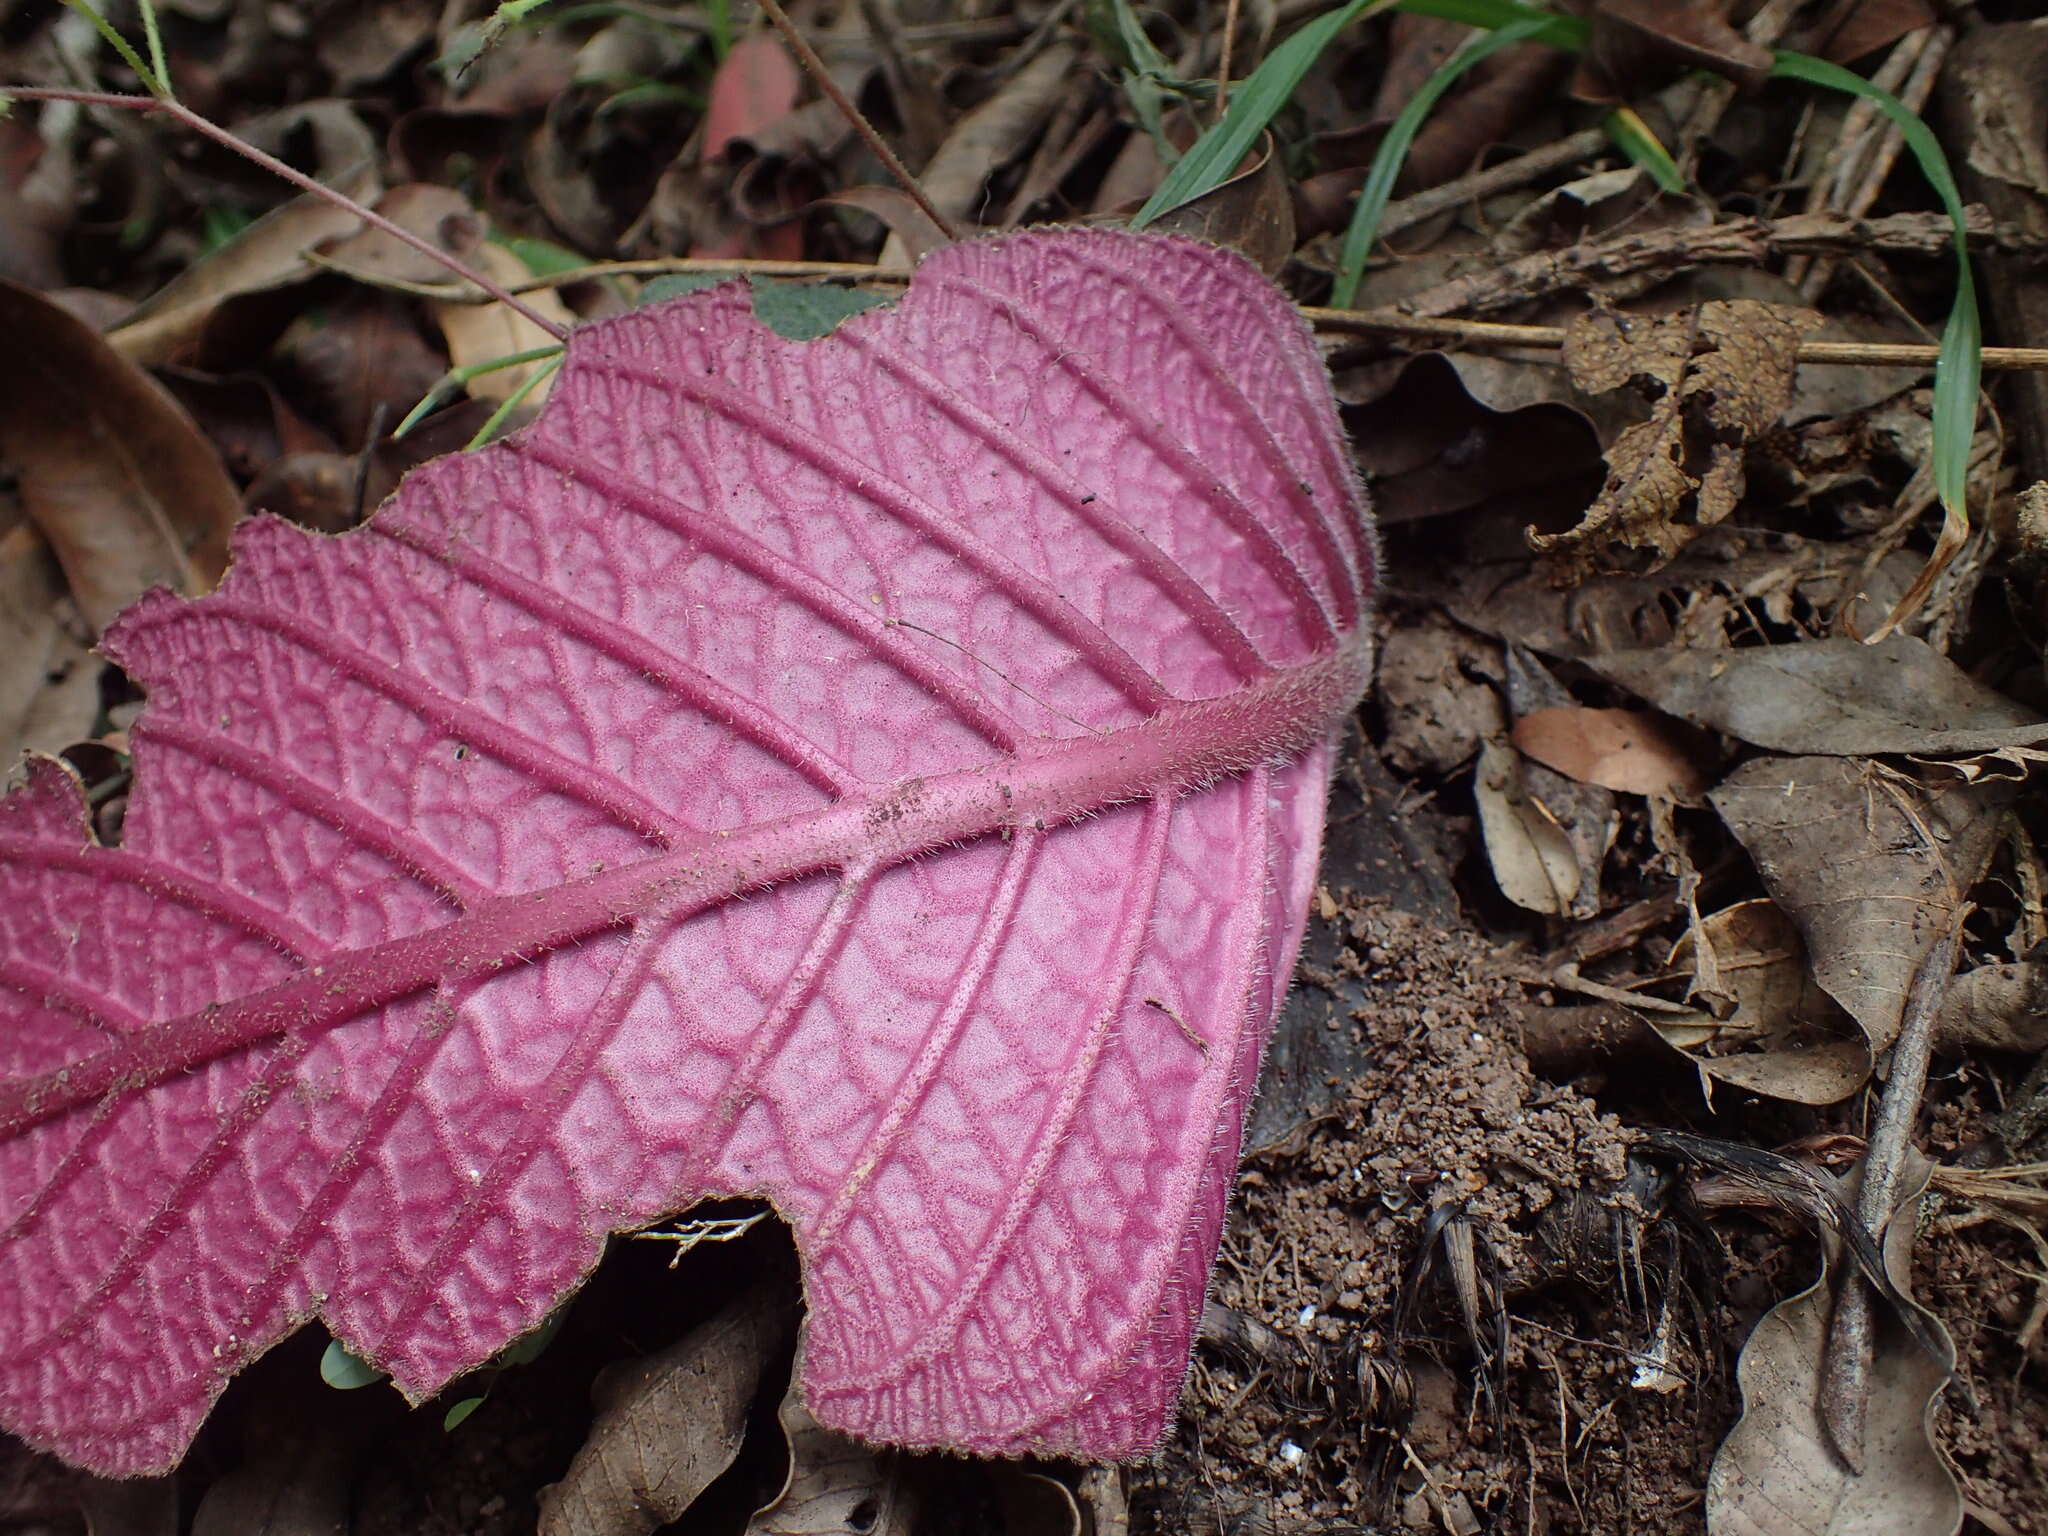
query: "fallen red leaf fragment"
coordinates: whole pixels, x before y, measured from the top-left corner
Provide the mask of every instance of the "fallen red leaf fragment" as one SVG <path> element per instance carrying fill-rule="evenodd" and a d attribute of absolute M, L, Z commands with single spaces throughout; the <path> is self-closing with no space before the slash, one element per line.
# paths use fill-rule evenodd
<path fill-rule="evenodd" d="M 1207 1280 L 1262 1043 L 1292 963 L 1315 868 L 1332 729 L 1365 682 L 1371 552 L 1325 374 L 1297 313 L 1241 259 L 1191 242 L 1072 231 L 956 246 L 928 258 L 905 299 L 809 344 L 769 334 L 736 284 L 580 331 L 546 412 L 506 443 L 419 469 L 364 530 L 332 539 L 253 519 L 218 594 L 195 603 L 153 593 L 114 625 L 106 646 L 148 690 L 123 847 L 96 848 L 68 771 L 40 758 L 0 816 L 0 1425 L 96 1470 L 132 1474 L 174 1464 L 230 1375 L 312 1316 L 418 1398 L 542 1322 L 597 1262 L 605 1239 L 714 1194 L 766 1196 L 793 1225 L 806 1276 L 805 1398 L 821 1423 L 876 1441 L 1109 1458 L 1143 1454 L 1166 1428 Z"/>
<path fill-rule="evenodd" d="M 1709 786 L 1696 750 L 1690 749 L 1669 725 L 1644 711 L 1561 707 L 1536 710 L 1515 721 L 1511 734 L 1514 746 L 1523 754 L 1573 779 L 1623 793 L 1663 797 L 1694 804 Z"/>

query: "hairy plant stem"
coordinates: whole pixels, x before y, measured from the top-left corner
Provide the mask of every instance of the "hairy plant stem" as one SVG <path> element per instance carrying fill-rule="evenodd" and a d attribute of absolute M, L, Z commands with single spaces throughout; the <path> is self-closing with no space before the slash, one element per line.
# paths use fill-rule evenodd
<path fill-rule="evenodd" d="M 381 232 L 422 253 L 560 341 L 568 339 L 565 328 L 536 311 L 504 287 L 451 254 L 337 190 L 300 171 L 176 101 L 152 96 L 61 88 L 0 87 L 0 97 L 24 101 L 64 101 L 83 105 L 164 115 L 219 144 L 295 186 L 345 210 Z"/>

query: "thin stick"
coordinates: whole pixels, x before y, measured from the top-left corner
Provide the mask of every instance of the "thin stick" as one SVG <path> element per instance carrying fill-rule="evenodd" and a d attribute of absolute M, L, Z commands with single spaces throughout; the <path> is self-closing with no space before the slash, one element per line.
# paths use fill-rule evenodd
<path fill-rule="evenodd" d="M 1240 0 L 1227 0 L 1214 105 L 1214 116 L 1220 121 L 1225 114 L 1234 58 L 1234 43 L 1240 15 Z"/>
<path fill-rule="evenodd" d="M 1554 350 L 1564 346 L 1565 329 L 1553 326 L 1535 326 L 1304 306 L 1299 311 L 1319 331 L 1362 334 L 1404 334 L 1468 345 Z M 1940 349 L 1930 344 L 1894 344 L 1803 340 L 1796 349 L 1797 362 L 1861 366 L 1933 367 Z M 2048 370 L 2048 347 L 1988 347 L 1983 349 L 1983 367 L 1988 370 Z"/>
<path fill-rule="evenodd" d="M 871 152 L 881 160 L 886 169 L 949 241 L 959 239 L 957 230 L 929 200 L 916 179 L 831 76 L 820 58 L 776 0 L 760 0 L 762 8 L 783 36 L 825 96 L 832 101 Z"/>
<path fill-rule="evenodd" d="M 679 273 L 727 273 L 896 285 L 910 280 L 909 270 L 861 263 L 677 257 L 597 263 L 532 278 L 515 285 L 513 292 L 524 293 L 619 276 L 643 276 Z M 1299 306 L 1298 311 L 1319 333 L 1410 336 L 1457 345 L 1555 351 L 1564 346 L 1565 328 L 1409 315 L 1393 312 Z M 1796 360 L 1803 364 L 1931 368 L 1939 355 L 1935 345 L 1806 340 L 1797 345 Z M 2048 370 L 2048 347 L 1985 347 L 1982 367 L 1995 371 Z M 433 297 L 460 299 L 459 291 L 452 289 Z"/>
<path fill-rule="evenodd" d="M 567 341 L 566 330 L 463 261 L 330 186 L 325 185 L 172 99 L 61 88 L 7 87 L 0 94 L 16 100 L 59 101 L 168 116 L 306 192 L 323 199 L 361 219 L 366 224 L 424 254 L 516 312 L 559 341 Z"/>

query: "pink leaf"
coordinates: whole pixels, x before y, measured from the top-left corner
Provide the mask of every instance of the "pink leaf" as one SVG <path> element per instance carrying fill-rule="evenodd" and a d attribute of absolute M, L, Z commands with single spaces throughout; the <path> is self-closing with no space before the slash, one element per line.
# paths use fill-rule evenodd
<path fill-rule="evenodd" d="M 152 593 L 116 623 L 108 647 L 149 690 L 123 847 L 95 848 L 73 783 L 45 758 L 0 811 L 0 1424 L 95 1470 L 134 1474 L 173 1464 L 231 1373 L 312 1316 L 420 1397 L 541 1322 L 598 1260 L 604 1239 L 717 1193 L 765 1196 L 794 1226 L 808 1282 L 807 1400 L 821 1422 L 883 1442 L 1105 1458 L 1141 1454 L 1166 1427 L 1217 1240 L 1258 1055 L 1292 960 L 1315 862 L 1332 725 L 1363 687 L 1371 552 L 1318 354 L 1285 300 L 1235 256 L 1186 242 L 1077 231 L 958 246 L 927 259 L 907 297 L 810 344 L 767 333 L 736 284 L 580 331 L 544 416 L 513 442 L 424 466 L 363 532 L 326 540 L 265 519 L 244 526 L 222 590 L 193 603 Z"/>

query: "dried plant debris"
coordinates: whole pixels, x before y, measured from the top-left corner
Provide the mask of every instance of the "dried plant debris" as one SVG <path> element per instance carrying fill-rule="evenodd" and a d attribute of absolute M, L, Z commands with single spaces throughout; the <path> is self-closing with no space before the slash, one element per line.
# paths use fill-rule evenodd
<path fill-rule="evenodd" d="M 1608 480 L 1576 528 L 1557 535 L 1529 534 L 1535 547 L 1556 557 L 1561 571 L 1580 578 L 1616 562 L 1624 550 L 1649 551 L 1660 563 L 1678 553 L 1700 530 L 1724 521 L 1743 497 L 1745 452 L 1781 417 L 1792 399 L 1797 342 L 1820 322 L 1813 312 L 1747 300 L 1712 301 L 1677 315 L 1626 315 L 1602 306 L 1580 316 L 1566 327 L 1565 361 L 1578 388 L 1596 394 L 1636 385 L 1650 401 L 1650 418 L 1625 428 L 1606 449 Z"/>
<path fill-rule="evenodd" d="M 1341 410 L 1311 441 L 1287 406 L 1317 362 L 1279 291 L 1261 335 L 1161 309 L 1169 283 L 1073 273 L 1007 292 L 992 310 L 957 264 L 1027 226 L 1115 225 L 1308 26 L 1329 35 L 1264 136 L 1151 231 L 1237 249 L 1298 307 L 1328 304 L 1343 231 L 1390 125 L 1474 33 L 1397 7 L 1334 26 L 1331 3 L 1064 0 L 789 7 L 819 67 L 756 6 L 156 0 L 175 107 L 140 115 L 52 92 L 134 93 L 148 84 L 76 6 L 15 4 L 0 32 L 0 272 L 21 360 L 0 388 L 0 768 L 24 745 L 63 793 L 48 837 L 0 825 L 0 883 L 48 860 L 61 897 L 13 904 L 17 936 L 57 915 L 48 949 L 0 961 L 0 1005 L 74 1012 L 112 988 L 141 1020 L 222 1018 L 221 980 L 521 910 L 638 865 L 642 840 L 755 828 L 765 795 L 841 799 L 873 758 L 952 752 L 929 728 L 816 733 L 915 672 L 904 707 L 966 720 L 997 762 L 1064 762 L 1148 677 L 1218 698 L 1253 657 L 1333 630 L 1377 642 L 1377 685 L 1326 755 L 1233 801 L 1210 772 L 1174 798 L 1145 952 L 1178 955 L 1113 1017 L 1066 984 L 1115 922 L 1054 934 L 1054 891 L 1086 903 L 1150 868 L 1126 834 L 1164 803 L 1105 807 L 842 882 L 783 883 L 687 921 L 554 948 L 522 946 L 476 990 L 172 1073 L 183 1147 L 226 1146 L 296 1118 L 342 1139 L 170 1258 L 160 1208 L 229 1209 L 249 1166 L 183 1157 L 121 1092 L 52 1126 L 14 1250 L 57 1228 L 114 1257 L 77 1328 L 96 1333 L 192 1254 L 215 1277 L 244 1275 L 282 1210 L 341 1167 L 365 1170 L 324 1228 L 344 1269 L 385 1226 L 372 1184 L 482 1175 L 403 1207 L 409 1241 L 275 1307 L 220 1317 L 225 1375 L 281 1318 L 353 1317 L 342 1329 L 376 1355 L 382 1328 L 360 1296 L 472 1272 L 466 1360 L 545 1315 L 556 1282 L 605 1255 L 540 1359 L 405 1400 L 319 1385 L 316 1327 L 236 1378 L 179 1470 L 133 1483 L 86 1476 L 0 1436 L 0 1527 L 527 1536 L 548 1528 L 1004 1536 L 1940 1529 L 1955 1502 L 1931 1462 L 1902 1268 L 1853 1432 L 1827 1345 L 1883 1267 L 1847 1170 L 1871 1154 L 1873 1106 L 1932 1041 L 1912 1131 L 1937 1163 L 1917 1212 L 1915 1289 L 1954 1338 L 1956 1385 L 1934 1398 L 1933 1438 L 1991 1536 L 2031 1530 L 2048 1461 L 2048 371 L 1987 371 L 1966 477 L 1973 539 L 1931 589 L 1916 589 L 1939 528 L 1930 371 L 1953 291 L 1951 223 L 1871 102 L 1779 78 L 1778 49 L 1854 70 L 1926 116 L 1967 203 L 1986 346 L 2038 344 L 2048 323 L 2048 21 L 1932 0 L 1559 0 L 1579 54 L 1526 42 L 1480 62 L 1423 115 L 1352 302 L 1409 328 L 1311 315 Z M 1196 1246 L 1231 1224 L 1177 1429 L 1159 1465 L 1010 1462 L 872 1449 L 802 1376 L 877 1381 L 873 1350 L 944 1368 L 982 1321 L 1050 1356 L 1109 1312 L 1184 1338 L 1202 1309 L 1192 1277 L 1163 1312 L 1125 1217 Z M 1027 999 L 989 1068 L 1095 1061 L 1068 1104 L 1117 1152 L 1076 1182 L 1073 1227 L 973 1233 L 964 1161 L 1060 1187 L 1095 1144 L 1025 1104 L 976 1100 L 943 1170 L 874 1162 L 862 1187 L 888 1219 L 816 1213 L 846 1141 L 938 1128 L 956 1091 L 980 1093 L 917 1018 L 943 997 L 965 1040 Z M 661 1215 L 672 1239 L 727 1223 L 723 1206 L 673 1211 L 708 1165 L 558 1176 L 726 1091 L 676 1039 L 779 1018 L 788 1047 L 739 1068 L 728 1188 L 772 1196 L 798 1231 L 706 1244 L 677 1269 L 649 1242 L 596 1242 Z M 559 1138 L 491 1126 L 548 1110 L 529 1076 L 556 1036 L 498 1022 L 544 977 L 548 1007 L 586 1032 L 670 973 L 654 1067 L 562 1057 L 551 1081 L 582 1084 Z M 581 358 L 679 292 L 750 341 L 712 368 Z M 704 1330 L 811 1260 L 809 1346 L 722 1354 Z M 1130 1083 L 1222 1086 L 1172 1124 L 1208 1150 L 1199 1199 L 1148 1196 L 1164 1125 Z M 392 685 L 449 716 L 417 782 L 360 770 Z M 1355 467 L 1383 536 L 1378 550 L 1267 526 L 1290 481 L 1345 504 Z M 103 1378 L 158 1415 L 158 1361 L 240 1283 L 204 1283 Z M 238 558 L 175 654 L 104 623 L 141 585 L 200 592 Z M 608 490 L 565 465 L 635 420 L 650 368 L 698 407 L 625 428 Z M 869 1129 L 832 1101 L 915 1062 L 926 1108 Z M 1105 1377 L 1074 1353 L 1086 1413 L 1179 1376 L 1128 1363 Z M 201 938 L 136 969 L 150 917 L 199 893 Z M 959 1335 L 904 1334 L 908 1315 L 982 1264 Z M 959 1242 L 874 1246 L 942 1186 Z M 189 109 L 356 203 L 294 186 L 181 119 Z M 364 206 L 519 294 L 508 306 L 362 217 Z M 1667 147 L 1683 193 L 1618 151 L 1612 107 Z M 522 483 L 470 482 L 463 445 L 493 427 Z M 517 1229 L 574 1233 L 512 1264 L 462 1270 Z M 0 1354 L 0 1379 L 59 1369 L 63 1334 Z M 862 985 L 910 1042 L 842 1030 Z M 1096 427 L 1132 404 L 1159 429 L 1095 454 Z M 1328 560 L 1385 559 L 1369 614 Z M 147 58 L 145 7 L 85 0 Z M 83 1189 L 134 1191 L 120 1218 L 72 1224 Z M 780 946 L 812 894 L 826 903 L 807 961 Z M 1306 911 L 1290 988 L 1274 925 Z M 1070 1019 L 1096 1019 L 1099 1056 L 1065 1056 Z M 1188 563 L 1196 523 L 1222 518 L 1214 561 Z M 706 444 L 757 440 L 701 485 Z M 1096 659 L 1056 668 L 1046 622 Z M 1475 321 L 1560 328 L 1527 346 Z"/>
<path fill-rule="evenodd" d="M 1675 646 L 1611 651 L 1586 657 L 1588 665 L 1670 714 L 1776 752 L 1849 756 L 1877 754 L 1952 755 L 1995 751 L 2048 740 L 2048 721 L 1982 684 L 1924 641 L 1896 633 L 1875 644 L 1832 638 L 1707 653 Z"/>
<path fill-rule="evenodd" d="M 916 1479 L 904 1476 L 902 1455 L 865 1444 L 819 1425 L 805 1408 L 793 1383 L 776 1412 L 788 1445 L 788 1472 L 782 1489 L 748 1523 L 747 1536 L 909 1536 L 918 1531 L 919 1491 Z"/>
<path fill-rule="evenodd" d="M 1731 774 L 1709 799 L 1752 857 L 1767 890 L 1798 926 L 1810 951 L 1814 977 L 1858 1022 L 1873 1054 L 1885 1051 L 1897 1036 L 1910 985 L 1923 961 L 1953 925 L 1997 842 L 2002 813 L 2016 788 L 2008 781 L 1975 782 L 1935 769 L 1919 780 L 1877 764 L 1852 759 L 1811 757 L 1758 760 Z"/>
<path fill-rule="evenodd" d="M 62 307 L 30 290 L 0 282 L 0 332 L 9 338 L 10 357 L 0 372 L 0 462 L 28 519 L 36 526 L 61 565 L 73 600 L 95 634 L 152 585 L 193 594 L 209 589 L 226 567 L 228 530 L 240 515 L 239 500 L 214 448 L 165 389 Z"/>
<path fill-rule="evenodd" d="M 773 1291 L 765 1287 L 703 1323 L 670 1349 L 612 1369 L 598 1383 L 599 1410 L 587 1441 L 566 1474 L 542 1499 L 541 1536 L 643 1536 L 680 1517 L 732 1462 L 744 1440 L 750 1407 L 764 1372 L 772 1369 L 795 1325 L 795 1316 Z"/>
<path fill-rule="evenodd" d="M 1860 1455 L 1848 1459 L 1825 1421 L 1823 1386 L 1837 1286 L 1860 1283 L 1853 1268 L 1845 1280 L 1834 1263 L 1807 1289 L 1779 1304 L 1758 1324 L 1743 1351 L 1739 1371 L 1745 1413 L 1716 1456 L 1706 1498 L 1710 1531 L 1736 1536 L 1950 1536 L 1962 1524 L 1963 1495 L 1930 1435 L 1934 1400 L 1950 1377 L 1956 1355 L 1944 1328 L 1907 1295 L 1918 1206 L 1927 1186 L 1932 1164 L 1916 1155 L 1911 1160 L 1903 1205 L 1885 1233 L 1882 1258 L 1899 1300 L 1881 1309 L 1866 1377 Z"/>
<path fill-rule="evenodd" d="M 1844 1098 L 1867 1078 L 1870 1056 L 1840 1007 L 1814 982 L 1800 932 L 1776 903 L 1762 899 L 1743 902 L 1707 916 L 1681 939 L 1672 952 L 1669 968 L 1687 977 L 1687 994 L 1697 1006 L 1681 1012 L 1659 1010 L 1643 1015 L 1656 1032 L 1709 1079 L 1776 1098 L 1807 1104 L 1831 1104 Z"/>

